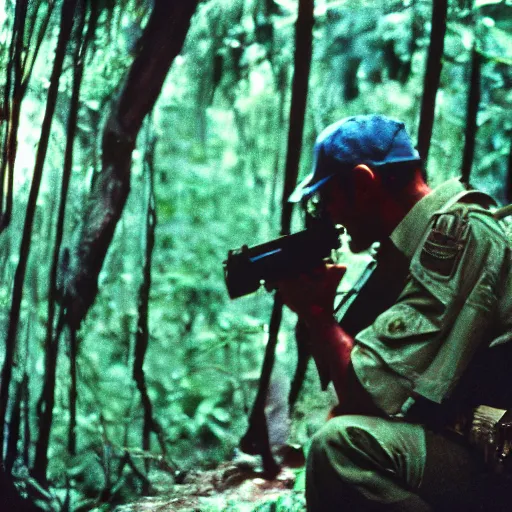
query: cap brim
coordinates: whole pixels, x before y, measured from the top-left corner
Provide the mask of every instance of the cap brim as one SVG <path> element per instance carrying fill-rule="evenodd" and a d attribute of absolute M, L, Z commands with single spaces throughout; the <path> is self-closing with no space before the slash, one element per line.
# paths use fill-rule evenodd
<path fill-rule="evenodd" d="M 311 183 L 314 177 L 314 173 L 310 173 L 295 189 L 289 197 L 287 202 L 296 203 L 308 198 L 316 192 L 320 187 L 334 176 L 334 173 L 318 181 Z"/>

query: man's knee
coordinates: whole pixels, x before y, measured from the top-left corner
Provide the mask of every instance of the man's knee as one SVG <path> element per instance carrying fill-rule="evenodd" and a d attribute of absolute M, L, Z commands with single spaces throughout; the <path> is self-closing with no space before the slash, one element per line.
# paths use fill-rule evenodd
<path fill-rule="evenodd" d="M 349 415 L 332 418 L 313 438 L 308 458 L 307 487 L 307 497 L 310 504 L 309 510 L 338 510 L 338 504 L 351 503 L 358 506 L 353 509 L 366 510 L 374 506 L 393 505 L 395 511 L 397 504 L 407 506 L 404 510 L 428 510 L 428 506 L 413 493 L 420 483 L 425 459 L 425 433 L 422 427 L 377 417 Z M 330 508 L 322 508 L 319 504 L 327 498 L 334 506 Z M 408 506 L 413 502 L 413 508 Z"/>
<path fill-rule="evenodd" d="M 339 472 L 341 459 L 344 463 L 340 466 L 350 465 L 350 461 L 354 459 L 354 452 L 358 452 L 364 448 L 361 443 L 363 436 L 356 433 L 365 431 L 362 424 L 368 419 L 363 417 L 348 415 L 332 418 L 313 437 L 309 453 L 310 465 L 320 466 L 325 470 L 332 468 Z"/>
<path fill-rule="evenodd" d="M 353 416 L 341 416 L 330 420 L 316 433 L 312 439 L 307 461 L 306 494 L 309 512 L 338 510 L 342 506 L 346 506 L 357 498 L 355 491 L 351 487 L 351 482 L 358 470 L 351 461 L 351 444 L 349 440 L 350 428 L 357 424 Z"/>
<path fill-rule="evenodd" d="M 404 483 L 413 488 L 418 486 L 422 477 L 426 454 L 424 429 L 417 425 L 412 425 L 376 417 L 353 415 L 347 415 L 331 419 L 313 438 L 308 460 L 309 471 L 320 469 L 323 473 L 332 473 L 339 479 L 356 484 L 365 482 L 377 473 Z"/>
<path fill-rule="evenodd" d="M 335 447 L 338 448 L 338 445 L 342 444 L 343 436 L 343 428 L 338 428 L 339 418 L 334 418 L 329 421 L 313 436 L 309 453 L 309 457 L 312 457 L 316 459 L 321 459 L 325 458 L 327 453 Z"/>

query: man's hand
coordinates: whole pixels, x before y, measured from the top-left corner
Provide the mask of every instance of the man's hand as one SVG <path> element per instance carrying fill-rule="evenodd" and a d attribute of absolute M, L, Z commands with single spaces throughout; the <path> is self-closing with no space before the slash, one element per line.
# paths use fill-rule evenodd
<path fill-rule="evenodd" d="M 308 348 L 315 361 L 321 379 L 323 390 L 332 379 L 340 404 L 344 404 L 347 398 L 347 374 L 350 363 L 351 351 L 354 344 L 353 340 L 339 325 L 333 315 L 334 300 L 339 283 L 346 271 L 346 266 L 342 265 L 325 264 L 306 275 L 302 275 L 297 278 L 285 280 L 277 283 L 277 288 L 285 304 L 296 313 L 305 324 L 308 330 L 310 341 Z"/>
<path fill-rule="evenodd" d="M 327 264 L 316 268 L 307 274 L 303 274 L 296 278 L 283 280 L 277 283 L 277 288 L 281 296 L 284 303 L 302 319 L 307 322 L 311 318 L 320 314 L 332 315 L 334 304 L 334 300 L 339 283 L 346 271 L 346 266 L 342 265 Z"/>

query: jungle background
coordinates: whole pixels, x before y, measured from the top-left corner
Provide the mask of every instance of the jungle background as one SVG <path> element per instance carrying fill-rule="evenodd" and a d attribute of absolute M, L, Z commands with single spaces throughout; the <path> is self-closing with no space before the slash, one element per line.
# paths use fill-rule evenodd
<path fill-rule="evenodd" d="M 310 172 L 313 140 L 326 125 L 348 115 L 377 112 L 403 120 L 427 163 L 427 178 L 432 187 L 451 177 L 463 176 L 504 204 L 512 200 L 511 112 L 512 98 L 512 2 L 508 0 L 386 0 L 209 0 L 188 2 L 155 0 L 5 0 L 0 3 L 0 321 L 1 329 L 0 447 L 5 470 L 23 496 L 44 510 L 177 510 L 186 504 L 190 510 L 304 510 L 302 469 L 289 469 L 285 476 L 267 450 L 287 442 L 299 449 L 323 423 L 335 400 L 332 392 L 322 393 L 314 366 L 308 366 L 300 392 L 292 378 L 300 359 L 294 333 L 295 319 L 264 290 L 231 302 L 225 289 L 222 263 L 229 249 L 259 243 L 302 228 L 302 214 L 285 203 L 298 178 Z M 261 493 L 248 504 L 248 490 L 227 496 L 226 470 L 206 479 L 207 471 L 243 457 L 238 444 L 249 435 L 264 463 L 252 476 L 282 475 L 273 497 L 265 495 L 265 479 L 256 479 Z M 263 405 L 270 434 L 258 437 L 258 412 Z M 362 262 L 343 250 L 344 261 L 357 270 Z M 354 276 L 343 284 L 349 289 Z"/>

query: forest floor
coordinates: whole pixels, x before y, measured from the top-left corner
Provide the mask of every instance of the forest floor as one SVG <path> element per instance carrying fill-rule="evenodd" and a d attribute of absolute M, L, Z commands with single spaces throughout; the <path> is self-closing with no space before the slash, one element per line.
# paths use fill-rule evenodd
<path fill-rule="evenodd" d="M 286 512 L 305 512 L 303 456 L 302 452 L 289 463 L 282 463 L 280 473 L 272 480 L 265 479 L 256 459 L 247 457 L 237 461 L 223 463 L 214 469 L 189 472 L 182 484 L 172 486 L 169 490 L 155 497 L 146 497 L 135 503 L 117 507 L 114 512 Z"/>

